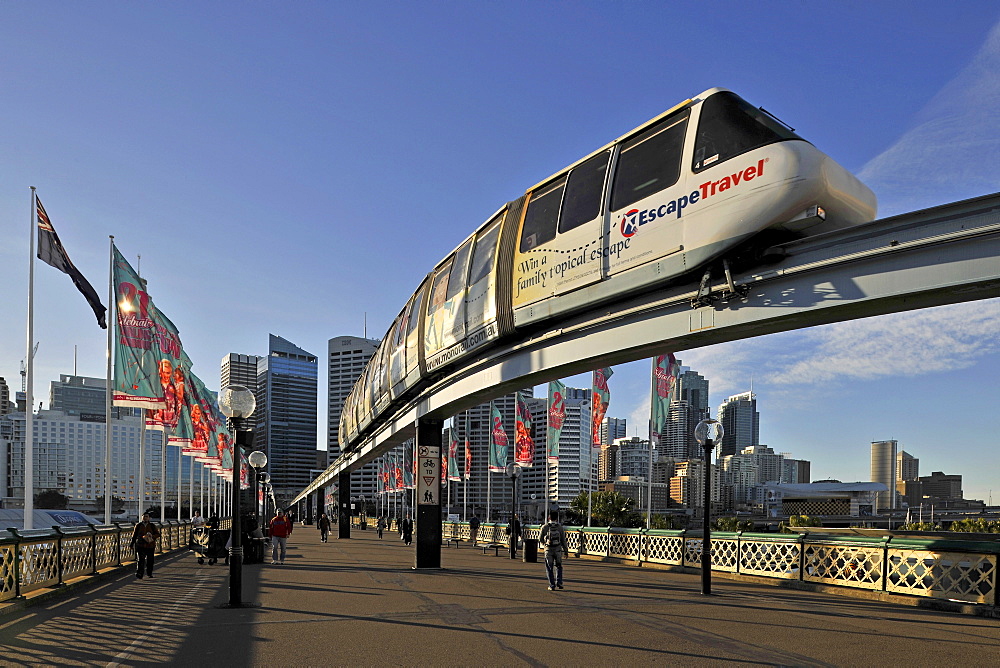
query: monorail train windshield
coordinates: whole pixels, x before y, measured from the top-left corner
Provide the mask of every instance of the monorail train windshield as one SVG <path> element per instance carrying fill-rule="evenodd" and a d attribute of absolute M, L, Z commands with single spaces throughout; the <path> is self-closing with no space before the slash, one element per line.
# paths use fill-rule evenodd
<path fill-rule="evenodd" d="M 785 126 L 764 111 L 751 105 L 731 92 L 720 92 L 707 98 L 702 106 L 694 152 L 693 172 L 697 172 L 752 150 L 769 144 L 792 139 L 803 140 L 792 129 Z"/>

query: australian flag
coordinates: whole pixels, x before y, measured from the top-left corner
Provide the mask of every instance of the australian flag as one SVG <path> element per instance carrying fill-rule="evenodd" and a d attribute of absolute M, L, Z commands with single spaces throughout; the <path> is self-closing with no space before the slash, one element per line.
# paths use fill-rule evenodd
<path fill-rule="evenodd" d="M 40 201 L 36 196 L 36 202 L 38 233 L 38 246 L 37 257 L 44 262 L 69 275 L 73 282 L 89 303 L 95 314 L 101 328 L 106 329 L 107 325 L 105 316 L 106 309 L 101 302 L 97 292 L 71 261 L 52 225 Z"/>

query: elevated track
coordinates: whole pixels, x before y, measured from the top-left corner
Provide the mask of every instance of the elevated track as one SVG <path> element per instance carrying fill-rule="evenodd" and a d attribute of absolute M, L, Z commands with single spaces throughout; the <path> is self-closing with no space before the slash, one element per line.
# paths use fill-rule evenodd
<path fill-rule="evenodd" d="M 296 497 L 293 503 L 334 482 L 341 472 L 352 471 L 414 436 L 417 418 L 443 419 L 512 391 L 606 366 L 639 360 L 668 351 L 677 352 L 720 343 L 813 326 L 923 308 L 1000 297 L 1000 197 L 999 193 L 875 221 L 850 229 L 774 247 L 771 251 L 772 263 L 726 277 L 721 270 L 706 280 L 647 293 L 562 320 L 558 329 L 535 332 L 515 344 L 496 350 L 487 358 L 474 359 L 440 377 L 422 393 L 356 443 L 347 444 L 345 453 Z"/>

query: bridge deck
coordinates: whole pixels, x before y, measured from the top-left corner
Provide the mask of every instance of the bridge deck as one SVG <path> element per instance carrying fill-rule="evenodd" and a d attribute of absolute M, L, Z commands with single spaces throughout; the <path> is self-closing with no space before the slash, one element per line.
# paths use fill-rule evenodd
<path fill-rule="evenodd" d="M 379 543 L 374 531 L 354 532 L 352 539 L 321 544 L 313 527 L 296 527 L 285 566 L 247 565 L 244 569 L 244 600 L 260 603 L 258 609 L 226 610 L 213 607 L 228 600 L 227 568 L 199 564 L 189 554 L 162 560 L 153 581 L 124 575 L 82 594 L 0 618 L 0 665 L 126 665 L 170 663 L 185 665 L 635 665 L 666 664 L 707 665 L 733 662 L 749 664 L 863 666 L 907 661 L 912 665 L 993 665 L 1000 654 L 1000 624 L 995 620 L 716 578 L 711 598 L 700 596 L 700 576 L 573 559 L 566 561 L 566 590 L 547 591 L 543 564 L 527 564 L 463 545 L 442 550 L 443 571 L 412 571 L 413 553 L 391 532 Z"/>

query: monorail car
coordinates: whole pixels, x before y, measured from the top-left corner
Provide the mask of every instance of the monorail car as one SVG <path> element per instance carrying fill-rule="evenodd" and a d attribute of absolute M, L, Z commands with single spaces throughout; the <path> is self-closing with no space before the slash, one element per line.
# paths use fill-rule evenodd
<path fill-rule="evenodd" d="M 347 452 L 381 415 L 449 367 L 552 319 L 679 280 L 721 258 L 754 257 L 750 251 L 781 241 L 861 224 L 875 219 L 876 197 L 867 186 L 776 118 L 725 89 L 713 88 L 676 106 L 528 189 L 523 196 L 506 204 L 432 270 L 401 311 L 345 403 L 340 424 L 340 442 Z"/>

